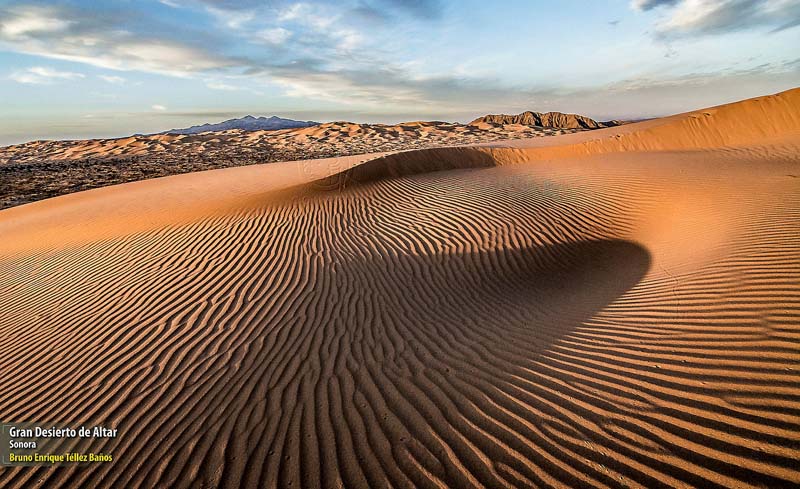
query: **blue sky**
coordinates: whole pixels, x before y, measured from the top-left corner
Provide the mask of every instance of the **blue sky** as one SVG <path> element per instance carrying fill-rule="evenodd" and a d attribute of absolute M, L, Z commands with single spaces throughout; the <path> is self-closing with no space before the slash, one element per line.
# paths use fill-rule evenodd
<path fill-rule="evenodd" d="M 585 114 L 599 119 L 653 117 L 784 90 L 800 85 L 800 0 L 645 0 L 591 1 L 353 0 L 332 2 L 265 0 L 161 0 L 36 2 L 0 0 L 0 145 L 37 139 L 107 137 L 150 132 L 253 114 L 322 121 L 393 122 L 421 119 L 467 121 L 485 113 L 558 110 Z"/>

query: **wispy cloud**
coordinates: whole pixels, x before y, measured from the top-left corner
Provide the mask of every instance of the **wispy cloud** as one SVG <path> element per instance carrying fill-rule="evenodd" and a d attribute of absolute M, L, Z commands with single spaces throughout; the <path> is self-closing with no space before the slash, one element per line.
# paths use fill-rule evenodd
<path fill-rule="evenodd" d="M 163 105 L 157 104 L 155 104 L 151 106 L 152 110 L 159 111 L 166 111 L 167 109 L 167 107 Z"/>
<path fill-rule="evenodd" d="M 711 86 L 720 79 L 737 79 L 742 80 L 754 77 L 778 77 L 783 75 L 800 73 L 800 58 L 780 62 L 759 64 L 748 68 L 733 68 L 717 70 L 698 71 L 672 77 L 668 77 L 653 75 L 643 75 L 636 78 L 625 79 L 611 84 L 606 87 L 609 91 L 621 91 L 650 90 L 668 87 L 677 89 L 704 86 Z"/>
<path fill-rule="evenodd" d="M 18 8 L 6 13 L 4 20 L 0 20 L 0 35 L 7 40 L 23 40 L 29 37 L 33 36 L 65 31 L 70 25 L 70 21 L 51 15 L 52 9 L 31 6 Z"/>
<path fill-rule="evenodd" d="M 655 30 L 657 36 L 663 38 L 671 38 L 703 35 L 720 34 L 752 28 L 767 28 L 773 31 L 783 30 L 800 25 L 800 1 L 796 0 L 634 0 L 631 5 L 636 9 L 645 11 L 664 6 L 667 10 L 665 19 L 657 23 Z"/>
<path fill-rule="evenodd" d="M 311 11 L 310 6 L 306 3 L 299 2 L 301 3 L 296 3 L 282 10 L 278 16 L 278 21 L 287 21 L 297 19 L 306 16 L 310 15 Z"/>
<path fill-rule="evenodd" d="M 0 7 L 0 42 L 18 52 L 50 58 L 77 62 L 115 70 L 134 70 L 180 76 L 186 76 L 194 73 L 224 68 L 236 65 L 237 61 L 201 48 L 164 38 L 133 33 L 123 27 L 115 16 L 104 16 L 99 13 L 72 10 L 61 7 L 41 7 L 19 6 L 4 9 Z"/>
<path fill-rule="evenodd" d="M 403 66 L 386 58 L 380 47 L 353 25 L 348 15 L 352 8 L 305 2 L 235 2 L 204 0 L 201 10 L 219 19 L 233 21 L 238 29 L 236 33 L 248 41 L 265 43 L 267 49 L 240 56 L 227 55 L 215 42 L 202 46 L 178 41 L 168 32 L 161 33 L 149 24 L 134 31 L 131 23 L 121 23 L 122 15 L 109 15 L 61 6 L 41 7 L 14 6 L 0 10 L 0 41 L 19 52 L 122 71 L 137 71 L 203 79 L 206 87 L 216 90 L 231 91 L 240 90 L 239 85 L 218 81 L 213 75 L 249 78 L 251 82 L 280 87 L 290 97 L 344 104 L 364 104 L 371 107 L 423 104 L 441 106 L 456 99 L 466 101 L 472 96 L 484 97 L 503 93 L 511 88 L 486 79 L 467 79 L 461 74 L 446 76 L 422 76 L 409 73 Z M 439 1 L 411 0 L 359 0 L 356 5 L 382 10 L 386 15 L 401 15 L 434 18 L 442 11 Z M 272 15 L 258 16 L 271 19 L 272 24 L 250 23 L 259 8 L 269 8 Z M 189 8 L 188 3 L 169 0 L 179 8 Z"/>
<path fill-rule="evenodd" d="M 395 18 L 405 16 L 424 21 L 436 21 L 442 18 L 444 11 L 444 7 L 443 2 L 436 0 L 364 0 L 351 10 L 351 14 L 359 16 L 363 19 L 375 22 L 390 22 Z"/>
<path fill-rule="evenodd" d="M 240 90 L 240 87 L 220 82 L 207 82 L 206 85 L 209 88 L 214 90 L 231 91 L 236 91 Z"/>
<path fill-rule="evenodd" d="M 283 44 L 292 36 L 292 32 L 282 27 L 274 27 L 257 31 L 256 34 L 257 38 L 271 44 Z"/>
<path fill-rule="evenodd" d="M 652 10 L 653 9 L 660 6 L 673 5 L 679 2 L 681 0 L 632 0 L 631 5 L 634 9 L 642 11 Z"/>
<path fill-rule="evenodd" d="M 103 80 L 109 83 L 114 84 L 124 84 L 126 81 L 126 79 L 122 77 L 118 76 L 110 75 L 99 75 L 98 77 Z"/>
<path fill-rule="evenodd" d="M 12 73 L 9 78 L 19 83 L 39 85 L 50 84 L 59 80 L 71 80 L 85 78 L 84 74 L 66 71 L 61 71 L 46 67 L 32 67 L 25 70 Z"/>
<path fill-rule="evenodd" d="M 292 21 L 309 26 L 317 30 L 322 30 L 327 28 L 339 19 L 339 15 L 325 15 L 320 12 L 318 8 L 306 3 L 296 3 L 282 10 L 278 15 L 278 21 L 283 22 Z"/>
<path fill-rule="evenodd" d="M 249 11 L 245 10 L 229 10 L 210 6 L 206 9 L 226 26 L 231 29 L 238 29 L 255 18 L 256 12 L 252 10 Z"/>

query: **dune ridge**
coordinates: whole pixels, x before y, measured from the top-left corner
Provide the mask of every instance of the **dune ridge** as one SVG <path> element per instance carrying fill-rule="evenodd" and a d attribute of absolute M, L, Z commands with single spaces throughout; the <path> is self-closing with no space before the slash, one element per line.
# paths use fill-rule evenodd
<path fill-rule="evenodd" d="M 686 113 L 651 121 L 623 126 L 615 131 L 602 130 L 590 135 L 578 143 L 570 145 L 554 144 L 546 148 L 539 148 L 529 156 L 537 158 L 564 157 L 619 152 L 715 149 L 720 148 L 774 143 L 774 138 L 787 137 L 792 141 L 796 141 L 800 128 L 800 87 L 777 94 L 753 98 L 743 101 Z M 518 147 L 527 146 L 523 141 Z"/>
<path fill-rule="evenodd" d="M 794 161 L 798 150 L 797 142 L 800 137 L 800 88 L 799 88 L 776 94 L 658 119 L 603 130 L 578 133 L 558 138 L 538 139 L 524 139 L 495 144 L 481 144 L 466 146 L 433 148 L 422 150 L 404 151 L 367 159 L 365 163 L 320 180 L 319 185 L 332 187 L 363 181 L 458 168 L 487 167 L 556 158 L 584 157 L 603 154 L 633 152 L 714 150 L 767 152 L 769 158 L 782 158 L 788 161 Z"/>
<path fill-rule="evenodd" d="M 800 484 L 800 329 L 800 188 L 797 184 L 798 138 L 788 122 L 763 135 L 763 127 L 741 129 L 738 139 L 701 132 L 714 121 L 736 127 L 738 104 L 730 104 L 699 120 L 685 115 L 616 128 L 623 143 L 574 141 L 577 135 L 554 137 L 551 147 L 477 147 L 433 149 L 321 162 L 296 162 L 210 171 L 94 190 L 0 211 L 0 322 L 0 373 L 8 386 L 0 397 L 0 419 L 99 419 L 118 427 L 122 435 L 114 447 L 118 462 L 82 468 L 0 470 L 2 487 L 200 487 L 789 487 Z M 794 118 L 781 97 L 741 103 L 745 115 L 767 106 L 777 120 Z M 675 142 L 649 140 L 681 130 L 694 131 Z"/>

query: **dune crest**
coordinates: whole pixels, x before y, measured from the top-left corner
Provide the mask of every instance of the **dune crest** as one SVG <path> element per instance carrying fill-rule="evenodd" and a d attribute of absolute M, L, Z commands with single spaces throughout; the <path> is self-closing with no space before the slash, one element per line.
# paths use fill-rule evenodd
<path fill-rule="evenodd" d="M 655 120 L 623 126 L 615 130 L 602 130 L 587 136 L 584 141 L 571 145 L 549 145 L 528 155 L 537 158 L 565 157 L 616 152 L 651 151 L 668 151 L 710 149 L 774 143 L 776 138 L 787 137 L 792 142 L 796 141 L 800 128 L 800 87 L 783 92 Z M 518 147 L 525 147 L 526 143 L 520 143 Z"/>
<path fill-rule="evenodd" d="M 505 165 L 544 159 L 578 157 L 612 153 L 692 150 L 731 148 L 745 148 L 750 151 L 766 151 L 790 160 L 800 138 L 800 88 L 776 94 L 658 119 L 597 131 L 579 133 L 557 138 L 517 140 L 497 145 L 476 145 L 464 147 L 449 147 L 400 152 L 375 158 L 347 171 L 324 178 L 317 183 L 323 187 L 334 188 L 363 181 L 436 171 Z"/>

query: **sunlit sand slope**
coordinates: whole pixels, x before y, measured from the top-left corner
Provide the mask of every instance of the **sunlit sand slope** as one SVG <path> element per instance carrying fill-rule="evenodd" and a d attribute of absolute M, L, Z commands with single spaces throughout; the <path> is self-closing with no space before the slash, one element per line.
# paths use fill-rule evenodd
<path fill-rule="evenodd" d="M 71 468 L 0 469 L 1 487 L 564 487 L 789 487 L 800 484 L 800 142 L 790 127 L 763 134 L 763 123 L 736 139 L 700 134 L 714 129 L 677 121 L 613 129 L 632 145 L 605 152 L 605 143 L 587 143 L 587 150 L 547 148 L 472 148 L 387 155 L 365 163 L 352 159 L 236 168 L 153 180 L 65 196 L 0 212 L 0 420 L 96 420 L 119 428 L 113 463 Z M 736 104 L 713 110 L 725 124 L 736 126 Z M 777 105 L 764 120 L 797 120 Z M 659 146 L 636 133 L 645 130 L 650 138 L 670 137 Z M 743 114 L 756 102 L 744 101 Z"/>
<path fill-rule="evenodd" d="M 800 135 L 800 87 L 788 91 L 687 113 L 599 131 L 571 135 L 567 137 L 581 144 L 564 144 L 558 141 L 538 141 L 530 139 L 510 143 L 518 147 L 551 146 L 547 151 L 541 149 L 535 153 L 535 158 L 573 156 L 625 151 L 651 151 L 713 149 L 723 147 L 765 144 L 788 138 L 796 142 Z"/>

